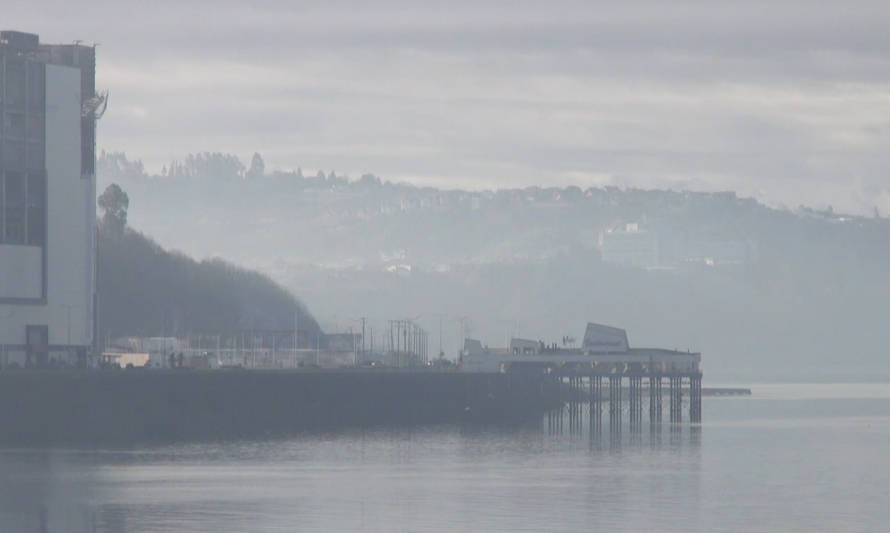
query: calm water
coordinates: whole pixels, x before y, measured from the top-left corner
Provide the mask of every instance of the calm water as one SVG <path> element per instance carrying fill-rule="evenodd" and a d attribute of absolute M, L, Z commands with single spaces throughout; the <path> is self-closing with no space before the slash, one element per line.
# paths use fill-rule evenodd
<path fill-rule="evenodd" d="M 608 434 L 608 415 L 603 420 L 604 435 L 592 437 L 585 426 L 580 433 L 552 432 L 547 423 L 519 430 L 471 430 L 452 427 L 314 435 L 280 441 L 185 445 L 133 450 L 0 451 L 0 531 L 68 532 L 313 531 L 564 531 L 568 530 L 849 531 L 890 531 L 890 385 L 773 385 L 754 387 L 754 398 L 704 398 L 704 426 L 670 432 L 632 434 L 626 424 L 620 437 Z"/>

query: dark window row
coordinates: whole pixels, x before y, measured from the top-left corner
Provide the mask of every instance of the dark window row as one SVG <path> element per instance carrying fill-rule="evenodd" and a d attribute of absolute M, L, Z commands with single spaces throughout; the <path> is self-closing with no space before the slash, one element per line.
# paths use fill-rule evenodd
<path fill-rule="evenodd" d="M 8 140 L 4 139 L 0 146 L 0 169 L 23 172 L 26 171 L 33 171 L 38 172 L 45 170 L 45 148 L 43 142 L 12 140 Z"/>
<path fill-rule="evenodd" d="M 95 174 L 95 139 L 96 121 L 92 116 L 88 116 L 81 119 L 81 176 L 91 176 Z"/>
<path fill-rule="evenodd" d="M 4 114 L 3 125 L 3 135 L 6 139 L 15 140 L 25 140 L 42 142 L 44 138 L 45 124 L 45 120 L 43 115 L 31 114 L 27 114 L 20 112 L 8 111 Z"/>
<path fill-rule="evenodd" d="M 26 173 L 13 171 L 0 172 L 0 243 L 9 244 L 26 244 L 40 246 L 45 245 L 46 233 L 46 198 L 46 177 L 44 172 L 30 172 Z"/>
<path fill-rule="evenodd" d="M 0 98 L 4 98 L 4 103 L 7 109 L 23 111 L 27 108 L 31 112 L 42 114 L 45 106 L 45 64 L 37 62 L 27 62 L 19 58 L 7 57 L 5 63 L 5 79 L 0 80 L 5 86 L 5 99 L 1 93 Z"/>

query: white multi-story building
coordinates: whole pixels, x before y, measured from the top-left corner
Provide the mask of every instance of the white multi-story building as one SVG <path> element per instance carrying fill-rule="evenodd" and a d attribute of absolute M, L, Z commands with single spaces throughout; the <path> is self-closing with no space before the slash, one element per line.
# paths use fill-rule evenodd
<path fill-rule="evenodd" d="M 95 132 L 97 106 L 102 100 L 95 92 L 95 48 L 77 44 L 41 45 L 37 35 L 4 30 L 0 35 L 0 233 L 0 363 L 1 367 L 64 364 L 86 364 L 95 337 L 96 233 Z"/>

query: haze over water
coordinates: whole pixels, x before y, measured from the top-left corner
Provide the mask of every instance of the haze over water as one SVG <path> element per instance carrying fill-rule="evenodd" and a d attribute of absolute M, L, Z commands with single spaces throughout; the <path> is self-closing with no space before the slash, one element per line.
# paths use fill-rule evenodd
<path fill-rule="evenodd" d="M 753 386 L 754 397 L 704 398 L 704 422 L 700 429 L 684 424 L 675 432 L 666 425 L 659 434 L 649 434 L 646 413 L 642 435 L 630 433 L 626 417 L 620 439 L 608 434 L 608 413 L 603 418 L 604 435 L 592 438 L 586 425 L 577 433 L 551 431 L 547 423 L 520 429 L 487 429 L 446 426 L 413 429 L 348 431 L 264 441 L 192 444 L 125 450 L 3 450 L 0 455 L 0 531 L 98 532 L 283 531 L 553 531 L 557 530 L 854 531 L 884 531 L 890 517 L 886 453 L 890 444 L 890 384 L 775 385 Z"/>

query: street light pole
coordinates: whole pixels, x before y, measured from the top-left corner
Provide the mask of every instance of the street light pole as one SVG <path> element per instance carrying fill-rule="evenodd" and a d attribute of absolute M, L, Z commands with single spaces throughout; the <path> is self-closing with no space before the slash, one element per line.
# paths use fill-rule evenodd
<path fill-rule="evenodd" d="M 73 306 L 72 304 L 61 304 L 66 308 L 67 326 L 67 336 L 66 347 L 65 349 L 68 355 L 69 361 L 71 356 L 71 310 Z"/>
<path fill-rule="evenodd" d="M 66 303 L 67 319 L 67 344 L 70 349 L 71 341 L 71 305 Z"/>

